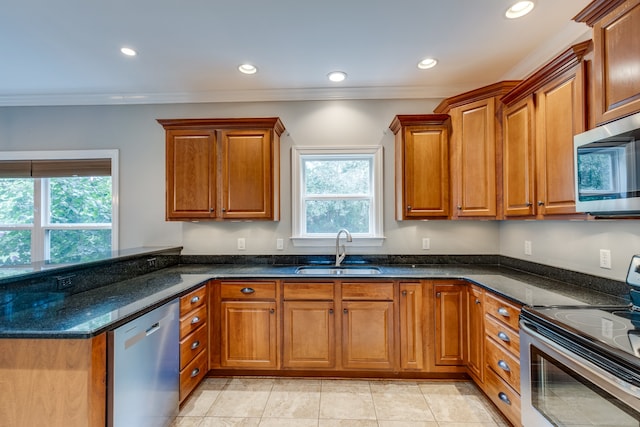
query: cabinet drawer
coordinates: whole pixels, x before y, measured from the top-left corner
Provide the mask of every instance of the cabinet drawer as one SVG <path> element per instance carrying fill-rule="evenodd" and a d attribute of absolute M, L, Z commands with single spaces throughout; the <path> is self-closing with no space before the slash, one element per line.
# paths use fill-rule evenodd
<path fill-rule="evenodd" d="M 394 289 L 393 282 L 372 283 L 356 282 L 342 282 L 342 299 L 347 300 L 365 300 L 369 301 L 374 300 L 385 300 L 390 301 L 394 299 Z"/>
<path fill-rule="evenodd" d="M 207 348 L 207 328 L 205 323 L 196 330 L 180 341 L 180 368 L 183 369 L 194 357 Z"/>
<path fill-rule="evenodd" d="M 206 295 L 207 287 L 206 285 L 199 288 L 180 298 L 180 317 L 184 316 L 191 311 L 205 304 L 206 302 Z"/>
<path fill-rule="evenodd" d="M 207 306 L 203 306 L 188 314 L 188 315 L 180 319 L 180 338 L 183 339 L 184 338 L 193 331 L 194 331 L 202 325 L 206 323 L 207 317 Z"/>
<path fill-rule="evenodd" d="M 189 394 L 200 382 L 204 378 L 207 373 L 207 365 L 208 359 L 206 351 L 203 351 L 186 366 L 180 373 L 180 383 L 179 400 L 183 401 Z"/>
<path fill-rule="evenodd" d="M 284 284 L 283 291 L 283 296 L 285 300 L 334 300 L 334 285 L 332 282 L 324 283 L 306 283 L 288 282 Z"/>
<path fill-rule="evenodd" d="M 520 365 L 519 360 L 493 340 L 493 339 L 487 336 L 485 343 L 485 363 L 499 375 L 504 380 L 518 392 L 520 391 Z"/>
<path fill-rule="evenodd" d="M 486 335 L 496 340 L 496 342 L 511 352 L 514 356 L 519 357 L 520 349 L 519 345 L 520 341 L 519 334 L 515 331 L 503 323 L 498 321 L 490 315 L 485 315 L 485 331 Z"/>
<path fill-rule="evenodd" d="M 275 299 L 276 293 L 276 282 L 223 282 L 221 285 L 221 299 L 236 299 L 240 300 L 251 299 Z"/>
<path fill-rule="evenodd" d="M 494 403 L 497 407 L 509 420 L 514 426 L 518 426 L 522 425 L 521 418 L 521 402 L 519 394 L 517 393 L 505 382 L 490 369 L 485 371 L 485 377 L 484 390 L 487 395 Z"/>
<path fill-rule="evenodd" d="M 518 322 L 519 322 L 520 307 L 488 292 L 487 291 L 485 301 L 485 312 L 505 323 L 515 330 L 519 330 Z"/>

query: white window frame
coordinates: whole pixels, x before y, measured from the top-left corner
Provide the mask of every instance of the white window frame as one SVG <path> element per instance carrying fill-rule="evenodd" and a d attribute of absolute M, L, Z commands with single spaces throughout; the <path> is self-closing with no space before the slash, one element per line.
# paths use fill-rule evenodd
<path fill-rule="evenodd" d="M 85 159 L 108 158 L 111 162 L 112 210 L 111 237 L 111 249 L 116 252 L 119 248 L 119 214 L 119 178 L 118 149 L 109 150 L 80 150 L 0 152 L 0 160 L 18 161 L 23 160 L 81 160 Z M 54 229 L 58 230 L 63 229 L 68 230 L 89 228 L 93 229 L 109 227 L 97 227 L 93 224 L 83 224 L 79 226 L 75 224 L 47 224 L 45 220 L 48 208 L 48 191 L 43 187 L 48 185 L 48 178 L 37 178 L 34 183 L 34 200 L 40 201 L 34 213 L 34 219 L 33 226 L 27 225 L 17 225 L 3 229 L 20 230 L 32 230 L 31 257 L 32 263 L 45 260 L 48 250 L 45 246 L 33 242 L 43 242 L 47 244 L 44 237 L 46 232 Z"/>
<path fill-rule="evenodd" d="M 372 196 L 370 223 L 370 233 L 352 233 L 353 241 L 349 246 L 380 246 L 384 243 L 383 226 L 383 148 L 379 146 L 358 146 L 356 147 L 292 147 L 292 233 L 291 240 L 294 246 L 335 246 L 335 241 L 338 230 L 334 230 L 336 234 L 306 234 L 304 230 L 305 226 L 305 214 L 303 194 L 304 184 L 304 176 L 303 161 L 310 158 L 340 159 L 367 158 L 371 160 L 372 168 L 371 186 Z"/>

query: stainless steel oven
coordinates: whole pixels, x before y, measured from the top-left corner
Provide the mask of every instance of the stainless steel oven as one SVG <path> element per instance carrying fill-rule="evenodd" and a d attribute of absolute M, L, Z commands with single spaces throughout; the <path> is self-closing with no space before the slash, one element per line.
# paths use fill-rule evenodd
<path fill-rule="evenodd" d="M 548 325 L 535 316 L 524 314 L 521 319 L 521 372 L 522 424 L 526 427 L 559 426 L 599 426 L 636 427 L 640 426 L 640 369 L 613 355 L 599 351 Z M 568 308 L 570 317 L 581 317 L 580 309 Z"/>

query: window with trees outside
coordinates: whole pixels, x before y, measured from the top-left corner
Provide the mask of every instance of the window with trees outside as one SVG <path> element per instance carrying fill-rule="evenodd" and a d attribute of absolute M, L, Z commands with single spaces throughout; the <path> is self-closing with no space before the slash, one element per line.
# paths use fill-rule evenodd
<path fill-rule="evenodd" d="M 324 148 L 301 148 L 293 147 L 292 152 L 292 238 L 294 245 L 302 246 L 307 245 L 313 246 L 334 243 L 337 232 L 343 228 L 348 230 L 360 245 L 381 245 L 383 239 L 382 190 L 382 147 Z"/>
<path fill-rule="evenodd" d="M 30 268 L 33 263 L 40 262 L 56 265 L 88 261 L 99 258 L 117 249 L 117 195 L 117 150 L 94 150 L 90 151 L 55 152 L 0 152 L 0 266 L 6 268 Z"/>

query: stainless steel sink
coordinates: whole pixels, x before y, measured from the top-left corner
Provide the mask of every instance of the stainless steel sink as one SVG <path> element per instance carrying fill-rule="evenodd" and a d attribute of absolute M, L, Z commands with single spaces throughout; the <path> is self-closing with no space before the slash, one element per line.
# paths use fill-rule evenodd
<path fill-rule="evenodd" d="M 376 267 L 352 267 L 348 266 L 342 267 L 327 267 L 306 266 L 297 268 L 295 272 L 296 274 L 319 275 L 371 275 L 380 274 L 380 269 Z"/>

